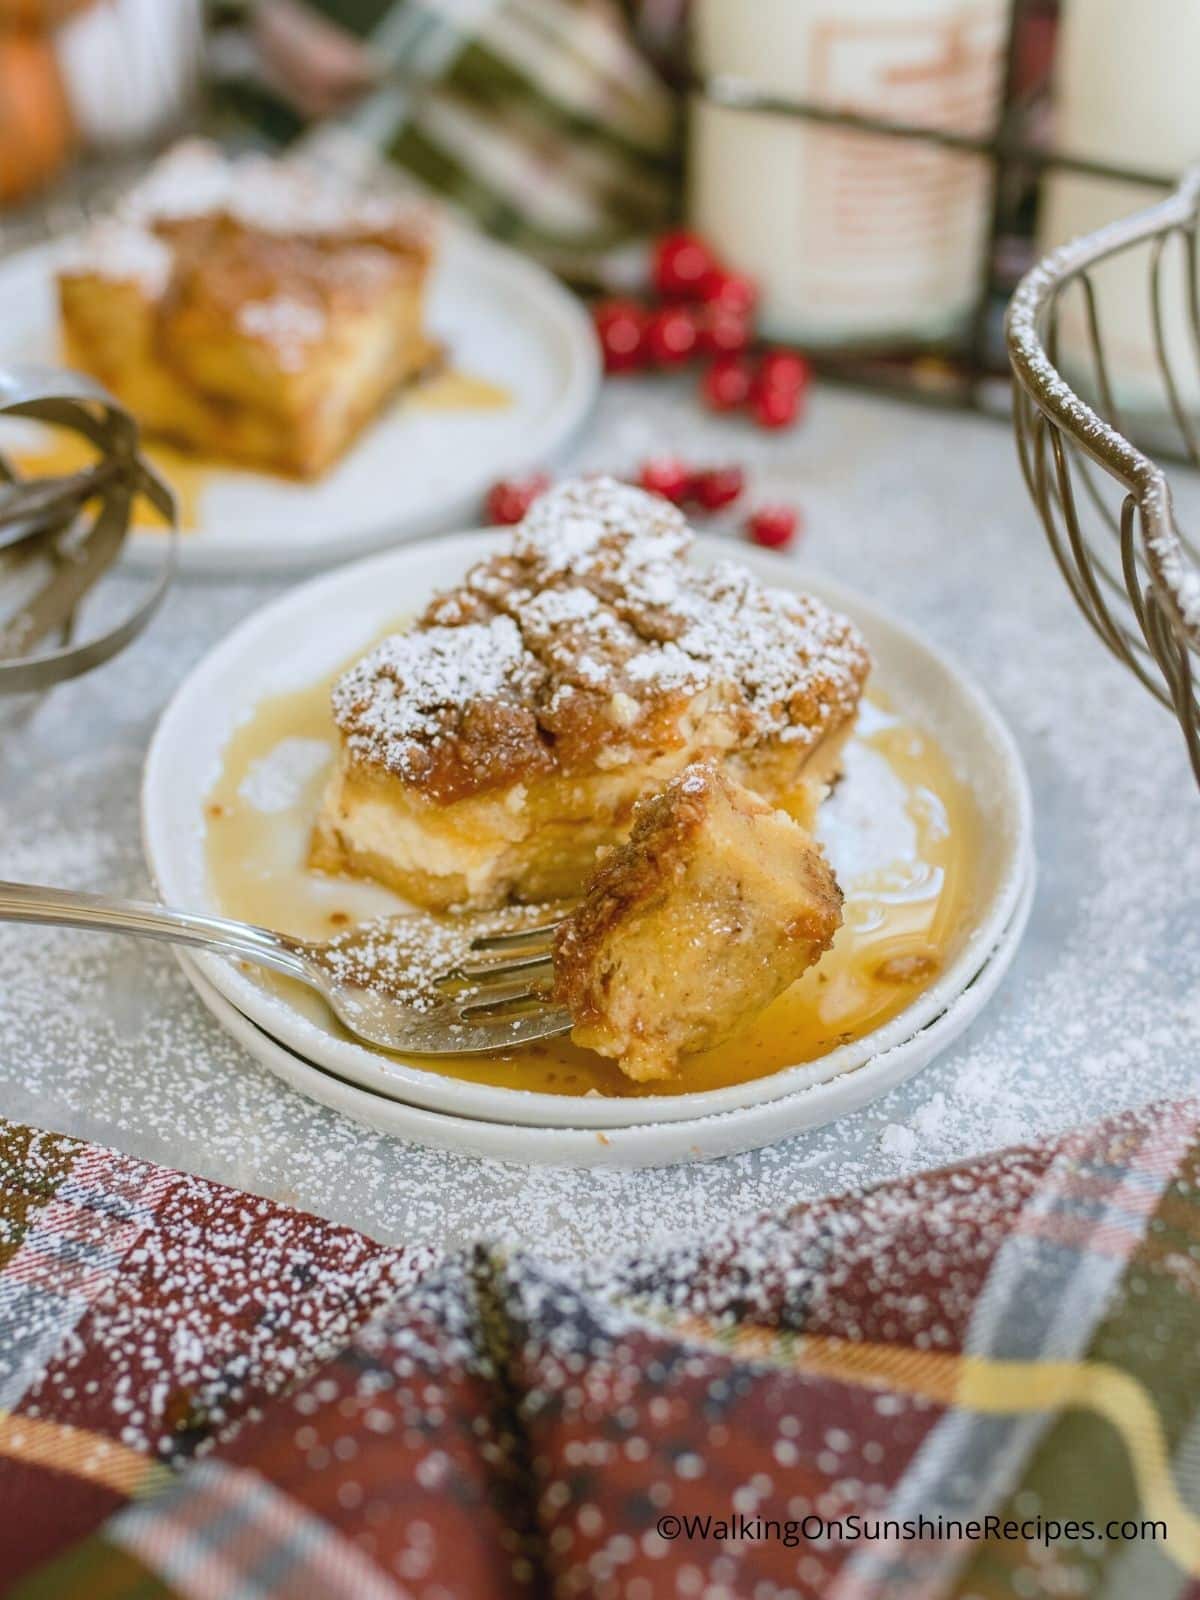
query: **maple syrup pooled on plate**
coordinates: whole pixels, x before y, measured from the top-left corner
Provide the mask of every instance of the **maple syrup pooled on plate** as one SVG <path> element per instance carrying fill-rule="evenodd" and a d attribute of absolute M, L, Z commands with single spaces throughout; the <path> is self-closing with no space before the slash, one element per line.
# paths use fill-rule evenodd
<path fill-rule="evenodd" d="M 478 376 L 451 368 L 437 371 L 414 386 L 404 397 L 404 403 L 413 409 L 435 411 L 487 410 L 503 409 L 512 404 L 512 392 L 503 386 Z"/>
<path fill-rule="evenodd" d="M 889 1022 L 938 977 L 962 944 L 973 904 L 978 820 L 972 799 L 933 738 L 889 709 L 882 695 L 873 691 L 862 704 L 857 732 L 847 747 L 844 776 L 822 811 L 820 832 L 845 894 L 844 923 L 828 953 L 763 1013 L 721 1046 L 687 1059 L 678 1080 L 637 1085 L 613 1064 L 560 1038 L 485 1057 L 414 1058 L 422 1068 L 469 1081 L 550 1093 L 652 1097 L 715 1088 L 763 1077 L 787 1065 L 813 1060 Z M 376 884 L 314 872 L 307 865 L 311 831 L 338 746 L 328 696 L 342 668 L 308 688 L 265 699 L 233 733 L 205 807 L 207 871 L 214 904 L 225 914 L 306 937 L 326 940 L 356 922 L 408 909 L 402 899 Z M 256 970 L 253 977 L 329 1031 L 342 1032 L 317 996 L 289 979 Z"/>
<path fill-rule="evenodd" d="M 46 430 L 45 439 L 36 446 L 15 448 L 4 453 L 21 474 L 31 477 L 72 474 L 93 464 L 98 454 L 81 436 L 63 431 Z M 155 443 L 145 446 L 142 452 L 148 464 L 159 472 L 176 494 L 180 531 L 193 530 L 197 524 L 200 500 L 208 469 L 205 464 L 165 444 Z M 139 498 L 134 508 L 132 526 L 139 530 L 162 531 L 167 525 L 147 500 Z"/>
<path fill-rule="evenodd" d="M 489 380 L 453 368 L 441 369 L 418 382 L 398 398 L 397 404 L 415 410 L 435 412 L 498 410 L 513 404 L 511 391 Z M 209 462 L 159 441 L 148 441 L 142 448 L 147 463 L 159 472 L 176 494 L 180 531 L 189 532 L 199 527 L 202 496 L 209 479 L 217 473 L 228 474 L 244 471 L 232 463 Z M 20 473 L 27 476 L 63 475 L 77 472 L 96 461 L 96 451 L 77 434 L 49 428 L 37 430 L 41 436 L 35 445 L 16 445 L 4 452 Z M 138 499 L 131 525 L 139 531 L 160 531 L 166 526 L 147 500 Z M 297 480 L 279 479 L 290 485 Z"/>

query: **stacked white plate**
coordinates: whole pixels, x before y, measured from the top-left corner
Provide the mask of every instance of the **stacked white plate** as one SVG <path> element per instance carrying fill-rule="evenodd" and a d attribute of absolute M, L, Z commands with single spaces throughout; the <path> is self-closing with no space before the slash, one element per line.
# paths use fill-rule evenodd
<path fill-rule="evenodd" d="M 981 822 L 973 915 L 937 980 L 881 1028 L 816 1060 L 735 1086 L 654 1099 L 551 1095 L 459 1081 L 412 1060 L 390 1058 L 346 1039 L 228 961 L 205 954 L 180 958 L 203 1001 L 260 1062 L 296 1088 L 364 1124 L 433 1146 L 515 1161 L 580 1166 L 637 1167 L 698 1160 L 761 1146 L 855 1110 L 926 1065 L 970 1024 L 994 993 L 1015 954 L 1027 921 L 1035 884 L 1028 783 L 1012 738 L 990 703 L 953 663 L 912 631 L 847 590 L 797 571 L 777 557 L 741 550 L 740 557 L 763 581 L 813 592 L 854 619 L 870 642 L 878 681 L 896 711 L 928 731 L 971 791 Z M 219 772 L 228 738 L 248 714 L 247 685 L 256 699 L 309 686 L 368 645 L 399 611 L 417 609 L 429 595 L 456 582 L 471 563 L 497 546 L 498 535 L 475 533 L 420 544 L 355 564 L 296 589 L 251 618 L 219 645 L 186 680 L 160 721 L 147 760 L 143 793 L 144 840 L 151 871 L 166 903 L 217 913 L 206 872 L 204 801 Z M 700 538 L 694 559 L 702 563 L 729 556 L 727 544 Z"/>

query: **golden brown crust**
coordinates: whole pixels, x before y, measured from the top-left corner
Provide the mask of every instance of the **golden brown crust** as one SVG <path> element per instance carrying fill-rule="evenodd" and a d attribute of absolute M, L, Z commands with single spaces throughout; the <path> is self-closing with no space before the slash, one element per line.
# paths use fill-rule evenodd
<path fill-rule="evenodd" d="M 812 598 L 766 587 L 731 562 L 698 570 L 685 563 L 692 536 L 681 515 L 666 502 L 609 479 L 570 482 L 540 499 L 505 552 L 475 566 L 459 587 L 435 599 L 410 633 L 388 640 L 341 679 L 334 692 L 334 711 L 351 763 L 377 767 L 444 804 L 506 784 L 641 761 L 686 745 L 712 754 L 780 744 L 795 750 L 794 768 L 853 719 L 869 667 L 867 648 L 852 624 Z"/>
<path fill-rule="evenodd" d="M 399 387 L 428 365 L 434 350 L 422 331 L 421 285 L 432 253 L 426 217 L 397 202 L 348 199 L 327 182 L 257 156 L 229 162 L 214 148 L 196 143 L 170 153 L 110 218 L 90 229 L 59 271 L 60 306 L 72 358 L 102 379 L 135 412 L 146 429 L 191 450 L 305 477 L 324 471 Z"/>
<path fill-rule="evenodd" d="M 629 839 L 605 853 L 588 884 L 582 902 L 562 924 L 555 939 L 555 997 L 567 1007 L 576 1023 L 594 1019 L 599 1013 L 599 1001 L 592 983 L 595 961 L 607 937 L 638 907 L 658 897 L 676 878 L 709 814 L 713 791 L 719 781 L 717 770 L 711 763 L 696 763 L 660 791 L 637 804 Z M 755 803 L 764 812 L 771 810 L 763 801 Z"/>
<path fill-rule="evenodd" d="M 160 338 L 169 346 L 235 327 L 239 336 L 258 340 L 281 361 L 302 354 L 302 345 L 320 346 L 336 333 L 337 319 L 377 307 L 398 285 L 414 283 L 418 262 L 408 248 L 395 252 L 375 243 L 348 238 L 290 237 L 262 233 L 222 217 L 208 223 L 186 243 L 175 243 L 172 277 L 159 309 Z"/>
<path fill-rule="evenodd" d="M 828 948 L 841 922 L 842 895 L 823 853 L 804 830 L 729 778 L 714 763 L 695 763 L 637 809 L 631 837 L 606 855 L 587 886 L 583 901 L 561 925 L 554 948 L 555 998 L 571 1012 L 576 1042 L 615 1058 L 630 1077 L 645 1080 L 673 1075 L 682 1056 L 718 1042 L 783 990 Z"/>

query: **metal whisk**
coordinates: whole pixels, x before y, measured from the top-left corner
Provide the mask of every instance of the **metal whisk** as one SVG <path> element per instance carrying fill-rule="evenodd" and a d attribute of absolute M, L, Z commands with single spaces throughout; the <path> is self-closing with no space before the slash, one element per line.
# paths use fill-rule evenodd
<path fill-rule="evenodd" d="M 0 694 L 40 690 L 99 666 L 130 642 L 152 617 L 174 574 L 176 555 L 176 511 L 173 493 L 140 457 L 138 424 L 98 384 L 79 374 L 28 368 L 0 368 L 0 414 L 24 417 L 74 431 L 90 444 L 96 458 L 78 472 L 25 478 L 0 454 Z M 128 532 L 135 502 L 143 495 L 168 523 L 159 571 L 119 620 L 89 637 L 78 638 L 78 617 L 87 595 L 116 561 Z"/>
<path fill-rule="evenodd" d="M 1200 466 L 1200 420 L 1185 404 L 1184 357 L 1192 363 L 1193 386 L 1200 363 L 1200 289 L 1197 274 L 1197 231 L 1200 214 L 1200 173 L 1197 168 L 1170 198 L 1055 251 L 1023 278 L 1009 307 L 1006 332 L 1015 377 L 1014 416 L 1022 470 L 1064 577 L 1077 603 L 1103 640 L 1182 725 L 1196 779 L 1200 783 L 1200 704 L 1195 667 L 1200 654 L 1200 552 L 1179 525 L 1167 474 L 1130 441 L 1114 398 L 1095 277 L 1098 266 L 1134 251 L 1146 254 L 1157 389 L 1154 405 L 1173 434 L 1169 447 L 1193 466 Z M 1080 387 L 1087 381 L 1092 404 L 1081 398 L 1059 368 L 1063 309 L 1071 294 L 1090 357 L 1090 373 L 1072 379 Z M 1171 257 L 1182 260 L 1182 308 L 1170 307 L 1166 280 Z M 1172 348 L 1167 328 L 1172 309 L 1190 331 L 1190 352 Z"/>

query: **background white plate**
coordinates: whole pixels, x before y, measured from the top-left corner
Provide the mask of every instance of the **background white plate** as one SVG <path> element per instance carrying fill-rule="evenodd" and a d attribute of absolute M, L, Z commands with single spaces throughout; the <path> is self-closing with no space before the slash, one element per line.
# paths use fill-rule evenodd
<path fill-rule="evenodd" d="M 497 410 L 436 410 L 398 404 L 366 432 L 341 464 L 314 485 L 254 473 L 205 468 L 198 527 L 180 539 L 182 570 L 217 573 L 314 569 L 476 519 L 482 495 L 493 481 L 548 459 L 566 444 L 587 416 L 601 378 L 597 347 L 588 317 L 580 304 L 546 271 L 503 247 L 457 228 L 447 227 L 433 281 L 428 321 L 456 369 L 509 388 L 513 403 Z M 55 246 L 21 253 L 0 265 L 0 362 L 60 363 L 53 271 Z M 130 561 L 161 562 L 163 536 L 152 529 L 134 533 L 126 546 Z M 6 422 L 0 440 L 16 447 L 31 437 L 28 424 Z"/>
<path fill-rule="evenodd" d="M 739 555 L 764 581 L 810 590 L 851 615 L 867 635 L 878 678 L 897 708 L 931 732 L 974 795 L 982 821 L 977 908 L 972 930 L 937 981 L 884 1027 L 813 1062 L 727 1088 L 649 1100 L 539 1094 L 452 1079 L 420 1065 L 420 1058 L 393 1059 L 337 1036 L 219 957 L 199 956 L 200 971 L 234 1006 L 292 1051 L 377 1094 L 459 1116 L 527 1125 L 609 1129 L 646 1122 L 682 1121 L 778 1100 L 799 1088 L 845 1073 L 910 1040 L 941 1015 L 974 979 L 1008 930 L 1030 870 L 1032 824 L 1027 780 L 1011 736 L 985 698 L 944 656 L 896 621 L 842 588 L 802 575 L 777 557 L 744 549 Z M 218 774 L 232 729 L 253 710 L 246 687 L 253 684 L 253 701 L 314 683 L 371 641 L 401 611 L 418 608 L 433 591 L 457 580 L 469 564 L 502 543 L 502 535 L 475 533 L 427 543 L 357 564 L 293 590 L 243 623 L 193 670 L 163 714 L 148 753 L 143 782 L 143 837 L 150 869 L 165 901 L 197 910 L 214 910 L 204 862 L 204 801 Z M 731 555 L 728 542 L 698 539 L 695 560 L 704 563 Z"/>
<path fill-rule="evenodd" d="M 990 959 L 959 997 L 915 1036 L 854 1070 L 794 1091 L 781 1099 L 695 1119 L 648 1123 L 609 1129 L 531 1126 L 486 1121 L 429 1110 L 362 1089 L 290 1051 L 235 1008 L 204 976 L 191 954 L 177 951 L 180 963 L 208 1010 L 258 1061 L 298 1091 L 368 1127 L 438 1149 L 515 1163 L 580 1168 L 636 1169 L 708 1160 L 761 1147 L 857 1110 L 926 1066 L 973 1022 L 997 988 L 1020 944 L 1034 896 L 1034 869 L 1031 855 L 1013 917 Z"/>

